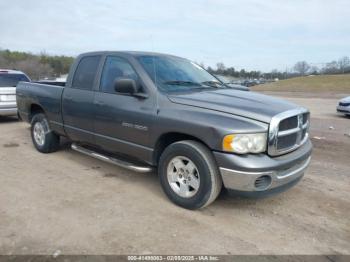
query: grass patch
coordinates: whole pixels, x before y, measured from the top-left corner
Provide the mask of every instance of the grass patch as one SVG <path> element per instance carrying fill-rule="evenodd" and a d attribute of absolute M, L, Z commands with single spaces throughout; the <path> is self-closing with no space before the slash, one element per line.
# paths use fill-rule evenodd
<path fill-rule="evenodd" d="M 326 75 L 312 76 L 298 77 L 271 83 L 255 86 L 251 88 L 254 91 L 274 91 L 297 92 L 320 92 L 345 93 L 350 93 L 350 74 L 345 74 L 341 75 Z"/>

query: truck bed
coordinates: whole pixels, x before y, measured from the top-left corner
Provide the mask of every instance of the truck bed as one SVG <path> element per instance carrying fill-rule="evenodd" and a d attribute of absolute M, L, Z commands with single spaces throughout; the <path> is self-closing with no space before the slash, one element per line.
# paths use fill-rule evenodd
<path fill-rule="evenodd" d="M 44 84 L 23 82 L 19 82 L 16 89 L 17 101 L 18 110 L 22 118 L 26 121 L 30 121 L 31 118 L 30 113 L 32 108 L 31 107 L 33 104 L 40 105 L 44 110 L 47 116 L 50 121 L 50 125 L 55 125 L 62 126 L 63 122 L 61 111 L 61 98 L 63 93 L 64 87 L 55 85 Z"/>

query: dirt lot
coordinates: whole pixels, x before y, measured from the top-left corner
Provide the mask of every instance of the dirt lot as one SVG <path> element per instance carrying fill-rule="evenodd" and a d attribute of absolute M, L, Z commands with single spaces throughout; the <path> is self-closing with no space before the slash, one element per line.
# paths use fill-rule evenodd
<path fill-rule="evenodd" d="M 6 118 L 0 120 L 1 141 L 0 148 L 0 254 L 52 254 L 58 250 L 65 254 L 217 254 L 350 254 L 350 137 L 345 135 L 350 133 L 350 119 L 335 115 L 336 99 L 327 97 L 313 99 L 297 96 L 286 98 L 310 108 L 312 112 L 311 136 L 322 140 L 313 139 L 315 148 L 311 165 L 304 178 L 296 187 L 280 195 L 260 200 L 234 198 L 224 194 L 210 206 L 200 211 L 188 211 L 173 205 L 162 192 L 155 174 L 138 174 L 102 162 L 77 153 L 65 146 L 58 152 L 46 155 L 38 153 L 32 145 L 27 124 Z"/>

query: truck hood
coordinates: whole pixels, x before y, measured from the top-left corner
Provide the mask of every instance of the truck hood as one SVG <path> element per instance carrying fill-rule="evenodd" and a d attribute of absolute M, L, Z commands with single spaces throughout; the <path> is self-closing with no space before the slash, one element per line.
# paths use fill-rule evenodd
<path fill-rule="evenodd" d="M 168 95 L 169 100 L 174 103 L 198 107 L 218 111 L 249 118 L 263 122 L 270 123 L 272 117 L 282 112 L 300 107 L 297 105 L 284 100 L 252 92 L 241 91 L 229 89 L 220 89 L 216 90 L 204 91 Z"/>

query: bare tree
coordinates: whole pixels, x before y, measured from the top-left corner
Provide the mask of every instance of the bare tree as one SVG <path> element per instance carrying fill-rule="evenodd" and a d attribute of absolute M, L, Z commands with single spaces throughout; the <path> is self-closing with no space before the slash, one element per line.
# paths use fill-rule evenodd
<path fill-rule="evenodd" d="M 334 74 L 339 72 L 338 62 L 337 61 L 334 61 L 327 63 L 325 67 L 323 68 L 323 72 L 327 74 Z"/>
<path fill-rule="evenodd" d="M 5 58 L 0 54 L 0 68 L 6 68 L 7 62 Z"/>
<path fill-rule="evenodd" d="M 318 74 L 319 70 L 320 69 L 316 66 L 311 66 L 309 70 L 311 74 Z"/>
<path fill-rule="evenodd" d="M 217 74 L 223 74 L 225 72 L 226 68 L 224 64 L 225 63 L 220 62 L 216 64 L 217 68 Z"/>
<path fill-rule="evenodd" d="M 277 69 L 273 69 L 270 74 L 272 79 L 274 79 L 278 78 L 279 74 L 280 74 L 278 70 Z"/>
<path fill-rule="evenodd" d="M 11 68 L 14 68 L 20 70 L 24 72 L 32 78 L 32 79 L 37 80 L 52 76 L 53 74 L 53 70 L 50 65 L 46 64 L 40 63 L 40 60 L 37 58 L 30 58 L 25 60 L 13 63 Z"/>
<path fill-rule="evenodd" d="M 338 66 L 341 73 L 345 73 L 345 72 L 350 66 L 350 60 L 348 56 L 345 56 L 341 58 L 338 61 Z"/>
<path fill-rule="evenodd" d="M 294 70 L 301 75 L 306 75 L 306 74 L 310 68 L 310 65 L 305 61 L 300 61 L 296 63 L 294 67 Z"/>

